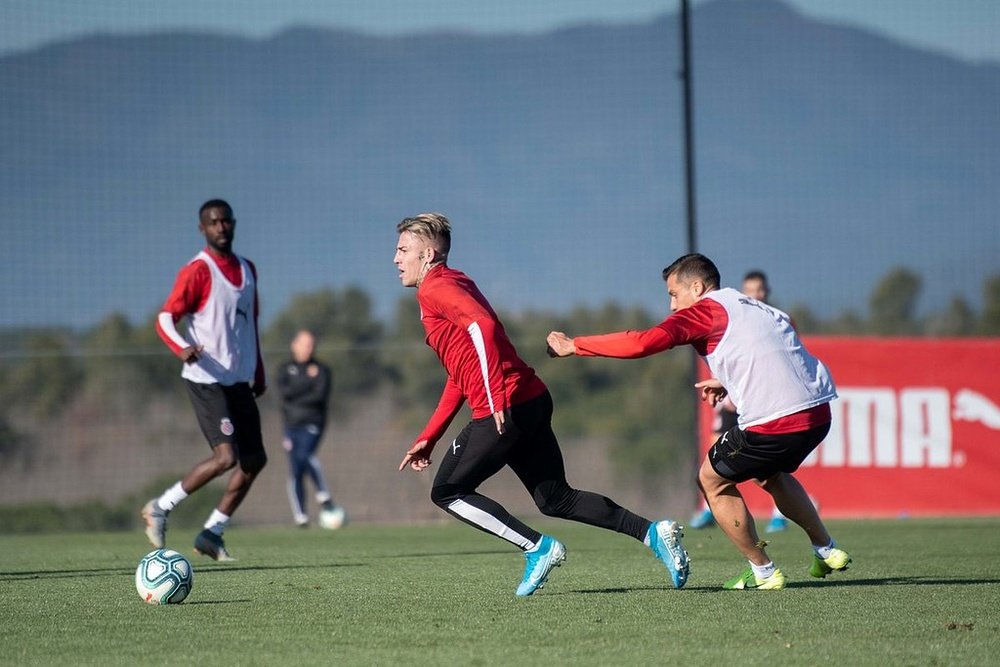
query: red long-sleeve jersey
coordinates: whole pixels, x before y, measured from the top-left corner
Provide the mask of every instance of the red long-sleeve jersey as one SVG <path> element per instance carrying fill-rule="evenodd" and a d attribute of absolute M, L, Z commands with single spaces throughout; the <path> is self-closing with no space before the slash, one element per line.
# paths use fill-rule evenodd
<path fill-rule="evenodd" d="M 530 367 L 518 356 L 495 312 L 472 280 L 461 272 L 443 265 L 431 268 L 417 289 L 417 298 L 426 335 L 425 342 L 434 350 L 449 375 L 437 408 L 417 440 L 427 440 L 432 443 L 440 438 L 464 402 L 468 401 L 474 419 L 478 419 L 539 396 L 546 391 L 546 386 Z"/>
<path fill-rule="evenodd" d="M 649 329 L 641 331 L 630 330 L 602 335 L 575 337 L 576 355 L 627 358 L 644 357 L 689 343 L 702 356 L 710 355 L 720 343 L 729 325 L 729 316 L 724 306 L 713 299 L 703 298 L 687 308 L 682 309 L 672 314 L 659 324 Z M 768 434 L 776 434 L 802 431 L 830 421 L 831 412 L 827 403 L 750 427 L 746 430 Z"/>
<path fill-rule="evenodd" d="M 195 261 L 187 264 L 180 269 L 171 292 L 163 306 L 156 323 L 156 329 L 159 336 L 174 354 L 178 354 L 190 344 L 177 332 L 175 325 L 183 318 L 204 308 L 211 291 L 211 271 L 202 261 Z M 219 255 L 206 247 L 205 252 L 215 263 L 226 279 L 235 286 L 242 284 L 242 271 L 239 259 L 236 255 Z M 255 386 L 259 388 L 266 386 L 265 371 L 261 355 L 258 335 L 257 348 L 257 359 L 254 382 Z M 255 326 L 259 318 L 259 301 L 255 290 L 253 315 Z M 257 276 L 256 266 L 244 257 L 252 272 L 255 280 Z"/>

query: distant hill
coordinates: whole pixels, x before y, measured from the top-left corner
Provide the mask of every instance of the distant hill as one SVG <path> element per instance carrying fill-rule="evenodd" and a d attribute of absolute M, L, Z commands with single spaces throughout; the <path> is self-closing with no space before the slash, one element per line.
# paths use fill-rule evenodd
<path fill-rule="evenodd" d="M 557 308 L 612 299 L 666 312 L 659 269 L 685 251 L 677 17 L 672 13 L 646 24 L 578 26 L 538 35 L 425 34 L 388 38 L 327 30 L 295 29 L 263 41 L 206 34 L 98 35 L 0 59 L 0 292 L 4 324 L 91 324 L 114 309 L 142 319 L 160 307 L 178 267 L 201 247 L 194 212 L 209 197 L 229 198 L 240 221 L 236 247 L 260 266 L 265 313 L 273 315 L 294 292 L 355 283 L 371 293 L 382 313 L 405 295 L 391 265 L 397 220 L 422 210 L 441 210 L 456 226 L 452 265 L 470 271 L 499 308 Z M 749 267 L 768 270 L 781 304 L 808 303 L 820 314 L 866 309 L 871 286 L 893 266 L 906 265 L 926 275 L 926 308 L 960 292 L 975 304 L 983 277 L 1000 270 L 1000 66 L 973 64 L 908 47 L 872 33 L 810 20 L 780 2 L 718 0 L 699 5 L 693 14 L 699 249 L 716 258 L 730 284 Z"/>

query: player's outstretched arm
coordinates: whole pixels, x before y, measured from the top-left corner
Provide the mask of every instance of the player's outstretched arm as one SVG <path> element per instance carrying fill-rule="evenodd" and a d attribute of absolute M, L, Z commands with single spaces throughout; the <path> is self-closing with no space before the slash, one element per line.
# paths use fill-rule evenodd
<path fill-rule="evenodd" d="M 576 348 L 573 339 L 569 338 L 565 333 L 553 331 L 547 337 L 547 352 L 550 357 L 565 357 L 570 356 L 576 353 Z"/>

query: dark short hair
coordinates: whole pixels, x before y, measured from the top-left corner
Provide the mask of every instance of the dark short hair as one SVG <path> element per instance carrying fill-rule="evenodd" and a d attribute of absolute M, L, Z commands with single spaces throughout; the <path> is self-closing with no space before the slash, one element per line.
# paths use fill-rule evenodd
<path fill-rule="evenodd" d="M 681 256 L 663 270 L 662 274 L 663 280 L 667 281 L 671 275 L 676 274 L 679 280 L 687 282 L 693 279 L 699 279 L 708 287 L 718 288 L 721 282 L 720 274 L 715 264 L 707 257 L 698 253 L 692 253 Z"/>
<path fill-rule="evenodd" d="M 750 280 L 761 280 L 766 286 L 768 283 L 767 277 L 764 272 L 760 270 L 755 269 L 747 272 L 743 277 L 743 282 Z"/>
<path fill-rule="evenodd" d="M 227 201 L 220 199 L 211 199 L 202 204 L 199 210 L 199 219 L 208 209 L 215 208 L 222 208 L 226 209 L 231 213 L 234 211 Z"/>

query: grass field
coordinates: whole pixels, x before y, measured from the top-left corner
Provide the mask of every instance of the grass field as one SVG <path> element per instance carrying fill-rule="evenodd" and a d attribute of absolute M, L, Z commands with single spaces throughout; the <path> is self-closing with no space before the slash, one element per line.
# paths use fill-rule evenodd
<path fill-rule="evenodd" d="M 831 522 L 832 533 L 855 558 L 850 571 L 819 581 L 807 576 L 808 548 L 804 535 L 795 530 L 773 536 L 769 550 L 790 581 L 784 591 L 721 591 L 718 585 L 744 565 L 718 529 L 688 531 L 684 542 L 694 561 L 688 586 L 678 592 L 646 548 L 626 537 L 571 523 L 538 522 L 538 527 L 558 536 L 568 546 L 568 561 L 534 597 L 519 599 L 513 595 L 524 561 L 515 549 L 457 522 L 403 527 L 352 525 L 338 532 L 284 528 L 231 528 L 226 541 L 239 562 L 221 565 L 193 555 L 195 589 L 184 604 L 157 608 L 140 602 L 133 585 L 134 566 L 148 549 L 140 532 L 0 536 L 0 660 L 3 664 L 400 665 L 570 664 L 575 665 L 689 664 L 694 665 L 996 665 L 1000 656 L 1000 518 L 980 519 Z M 194 531 L 177 530 L 168 536 L 188 554 Z"/>

